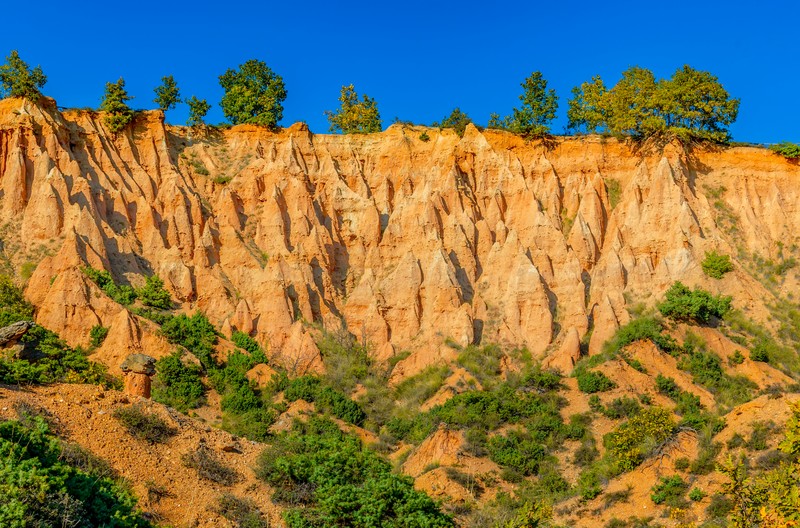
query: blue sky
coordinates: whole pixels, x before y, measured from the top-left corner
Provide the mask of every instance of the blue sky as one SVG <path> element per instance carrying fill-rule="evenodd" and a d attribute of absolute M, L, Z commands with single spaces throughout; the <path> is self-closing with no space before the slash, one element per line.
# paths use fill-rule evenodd
<path fill-rule="evenodd" d="M 714 73 L 733 96 L 741 99 L 739 118 L 731 129 L 735 140 L 770 143 L 785 140 L 800 142 L 800 106 L 795 98 L 800 90 L 798 3 L 787 1 L 746 2 L 739 0 L 650 2 L 640 1 L 583 1 L 447 2 L 404 0 L 397 2 L 329 1 L 117 2 L 41 0 L 34 5 L 18 1 L 4 5 L 0 52 L 4 57 L 15 48 L 30 65 L 40 64 L 50 80 L 44 91 L 66 107 L 98 107 L 105 83 L 124 76 L 135 108 L 152 108 L 153 90 L 163 75 L 174 74 L 184 96 L 206 97 L 213 106 L 207 121 L 221 122 L 219 75 L 253 57 L 264 61 L 285 80 L 288 92 L 282 125 L 304 120 L 319 134 L 329 129 L 323 111 L 335 109 L 341 85 L 354 83 L 357 91 L 376 98 L 385 127 L 397 117 L 421 124 L 439 120 L 457 106 L 483 125 L 493 111 L 505 115 L 517 104 L 522 79 L 539 69 L 560 97 L 559 116 L 552 129 L 562 133 L 570 88 L 598 74 L 611 86 L 625 69 L 634 65 L 650 68 L 658 77 L 669 76 L 684 63 Z M 187 118 L 184 105 L 168 114 L 168 121 L 180 124 Z"/>

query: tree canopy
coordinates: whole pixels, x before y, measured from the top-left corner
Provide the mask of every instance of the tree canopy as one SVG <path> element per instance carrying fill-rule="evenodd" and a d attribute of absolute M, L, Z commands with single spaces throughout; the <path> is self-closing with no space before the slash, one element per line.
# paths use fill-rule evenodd
<path fill-rule="evenodd" d="M 380 116 L 376 101 L 364 94 L 359 102 L 359 97 L 352 84 L 341 88 L 340 107 L 336 112 L 326 111 L 325 113 L 330 123 L 330 131 L 347 134 L 380 132 L 382 129 Z"/>
<path fill-rule="evenodd" d="M 132 99 L 125 89 L 125 81 L 121 77 L 116 83 L 107 82 L 100 109 L 105 112 L 104 122 L 113 133 L 117 133 L 125 128 L 133 120 L 133 110 L 127 105 L 127 101 Z"/>
<path fill-rule="evenodd" d="M 177 104 L 181 101 L 180 96 L 180 92 L 176 82 L 171 74 L 162 78 L 162 84 L 155 88 L 154 90 L 156 97 L 154 101 L 162 111 L 174 109 Z"/>
<path fill-rule="evenodd" d="M 738 113 L 739 100 L 731 98 L 717 78 L 708 72 L 696 70 L 687 65 L 679 69 L 668 79 L 657 79 L 651 71 L 640 67 L 633 67 L 623 72 L 622 77 L 611 89 L 607 89 L 601 78 L 597 76 L 573 89 L 568 111 L 568 128 L 589 133 L 605 132 L 615 135 L 628 135 L 643 138 L 660 135 L 677 138 L 682 141 L 705 140 L 724 142 L 731 139 L 727 127 L 735 121 Z"/>
<path fill-rule="evenodd" d="M 283 108 L 282 104 L 287 95 L 283 79 L 269 68 L 263 61 L 252 59 L 241 65 L 236 69 L 229 69 L 219 77 L 219 82 L 225 92 L 220 103 L 225 117 L 233 124 L 249 123 L 263 126 L 274 129 L 283 117 Z"/>
<path fill-rule="evenodd" d="M 192 127 L 204 124 L 204 119 L 211 106 L 205 99 L 200 99 L 193 95 L 193 96 L 185 101 L 189 107 L 189 116 L 187 121 L 187 125 Z"/>
<path fill-rule="evenodd" d="M 490 128 L 498 128 L 508 130 L 527 137 L 540 137 L 550 133 L 550 123 L 555 118 L 558 105 L 558 98 L 554 89 L 547 89 L 547 82 L 539 71 L 535 71 L 521 83 L 524 92 L 518 97 L 522 102 L 522 106 L 513 109 L 512 115 L 502 118 L 496 114 L 492 114 L 488 126 Z"/>
<path fill-rule="evenodd" d="M 37 101 L 42 95 L 40 90 L 46 84 L 47 79 L 40 66 L 31 69 L 26 62 L 23 61 L 15 49 L 6 59 L 6 63 L 0 66 L 0 94 L 4 97 L 17 97 L 26 98 L 30 100 Z"/>

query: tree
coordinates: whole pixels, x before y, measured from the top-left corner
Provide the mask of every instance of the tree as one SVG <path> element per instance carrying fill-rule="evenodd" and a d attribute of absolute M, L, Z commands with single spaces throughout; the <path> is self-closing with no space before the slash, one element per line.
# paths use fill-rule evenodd
<path fill-rule="evenodd" d="M 327 111 L 325 113 L 331 125 L 329 131 L 347 134 L 380 132 L 382 128 L 376 101 L 364 94 L 360 102 L 353 84 L 342 87 L 339 100 L 341 104 L 339 109 L 335 112 Z"/>
<path fill-rule="evenodd" d="M 180 101 L 180 93 L 177 84 L 172 75 L 162 77 L 162 84 L 155 88 L 154 91 L 156 95 L 154 101 L 162 111 L 172 110 Z"/>
<path fill-rule="evenodd" d="M 195 96 L 193 96 L 185 102 L 189 105 L 189 117 L 187 121 L 187 125 L 193 127 L 205 124 L 204 123 L 204 118 L 212 106 L 204 99 L 199 99 Z"/>
<path fill-rule="evenodd" d="M 100 109 L 105 112 L 104 122 L 113 133 L 117 133 L 125 128 L 133 120 L 133 112 L 126 102 L 132 99 L 125 89 L 125 81 L 121 77 L 116 83 L 106 83 L 105 93 L 101 104 Z"/>
<path fill-rule="evenodd" d="M 283 79 L 269 68 L 264 62 L 252 59 L 241 65 L 236 70 L 230 69 L 219 77 L 219 82 L 225 92 L 220 103 L 226 118 L 233 124 L 249 123 L 263 126 L 274 129 L 283 117 L 283 109 L 282 102 L 286 99 L 287 95 Z"/>
<path fill-rule="evenodd" d="M 708 72 L 696 70 L 686 64 L 674 73 L 671 79 L 659 82 L 657 105 L 665 120 L 667 128 L 680 139 L 705 139 L 722 142 L 729 141 L 729 133 L 726 127 L 734 122 L 738 114 L 739 100 L 730 98 L 730 96 L 715 76 Z"/>
<path fill-rule="evenodd" d="M 473 122 L 471 118 L 465 113 L 460 110 L 460 108 L 456 107 L 449 116 L 445 117 L 441 122 L 436 122 L 432 123 L 432 127 L 447 128 L 451 128 L 456 132 L 459 137 L 463 137 L 467 125 Z"/>
<path fill-rule="evenodd" d="M 522 102 L 521 107 L 513 109 L 512 115 L 502 118 L 497 114 L 491 114 L 488 126 L 490 128 L 497 128 L 511 131 L 529 138 L 543 136 L 550 132 L 549 124 L 555 117 L 558 106 L 558 97 L 553 89 L 547 89 L 547 82 L 539 71 L 535 71 L 521 83 L 524 92 L 518 97 Z"/>
<path fill-rule="evenodd" d="M 649 70 L 638 67 L 632 67 L 622 73 L 622 79 L 614 86 L 605 102 L 607 118 L 607 127 L 612 134 L 619 135 L 625 134 L 632 135 L 647 135 L 665 129 L 664 119 L 657 113 L 655 106 L 655 96 L 657 85 L 654 74 Z"/>
<path fill-rule="evenodd" d="M 0 66 L 0 95 L 7 97 L 19 97 L 28 99 L 37 102 L 42 95 L 40 90 L 46 83 L 47 79 L 39 65 L 32 70 L 21 58 L 15 49 L 6 59 L 6 63 Z"/>
<path fill-rule="evenodd" d="M 625 135 L 640 139 L 645 139 L 656 136 L 668 139 L 677 139 L 685 143 L 698 140 L 708 140 L 725 143 L 731 139 L 727 127 L 734 122 L 738 113 L 739 100 L 731 98 L 715 76 L 707 72 L 696 70 L 687 65 L 679 69 L 668 79 L 657 79 L 651 71 L 640 67 L 633 67 L 623 72 L 622 79 L 608 91 L 599 76 L 573 89 L 568 111 L 569 128 L 577 131 L 582 129 L 588 132 L 606 131 L 618 136 Z"/>
<path fill-rule="evenodd" d="M 589 133 L 595 133 L 608 124 L 604 99 L 608 91 L 600 76 L 594 76 L 590 82 L 584 82 L 579 86 L 572 89 L 573 98 L 568 101 L 568 109 L 567 113 L 568 121 L 567 127 L 572 130 L 578 131 L 582 129 Z"/>

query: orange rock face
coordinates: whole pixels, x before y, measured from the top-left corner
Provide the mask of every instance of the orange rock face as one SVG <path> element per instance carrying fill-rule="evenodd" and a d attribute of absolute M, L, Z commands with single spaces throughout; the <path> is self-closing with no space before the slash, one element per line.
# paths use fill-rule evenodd
<path fill-rule="evenodd" d="M 133 372 L 129 372 L 124 374 L 124 390 L 126 394 L 135 397 L 140 397 L 149 399 L 151 396 L 151 379 L 149 375 Z"/>
<path fill-rule="evenodd" d="M 591 354 L 629 317 L 628 310 L 635 303 L 653 304 L 675 279 L 734 296 L 734 305 L 763 320 L 769 292 L 740 266 L 721 280 L 708 279 L 699 266 L 707 250 L 772 258 L 791 247 L 800 231 L 800 169 L 765 149 L 744 148 L 690 153 L 671 145 L 661 152 L 643 153 L 611 138 L 558 138 L 551 147 L 506 133 L 468 128 L 462 139 L 449 130 L 427 130 L 431 141 L 419 141 L 420 129 L 395 125 L 380 134 L 353 136 L 315 135 L 299 125 L 274 133 L 250 125 L 203 133 L 164 124 L 161 112 L 142 112 L 130 128 L 115 137 L 104 128 L 100 114 L 83 111 L 64 112 L 8 98 L 0 103 L 0 240 L 12 264 L 36 263 L 26 293 L 38 308 L 36 321 L 58 332 L 72 345 L 88 345 L 90 327 L 101 324 L 111 330 L 95 356 L 115 369 L 121 358 L 140 351 L 159 358 L 172 349 L 149 325 L 106 297 L 79 269 L 86 265 L 110 270 L 118 281 L 140 286 L 147 274 L 158 273 L 184 310 L 203 310 L 218 328 L 249 332 L 268 345 L 271 358 L 298 373 L 321 370 L 321 356 L 303 323 L 316 322 L 334 330 L 342 324 L 381 359 L 410 349 L 396 371 L 411 373 L 450 358 L 442 345 L 448 338 L 461 345 L 490 342 L 528 348 L 535 356 L 555 355 L 551 365 L 568 372 L 584 339 Z"/>

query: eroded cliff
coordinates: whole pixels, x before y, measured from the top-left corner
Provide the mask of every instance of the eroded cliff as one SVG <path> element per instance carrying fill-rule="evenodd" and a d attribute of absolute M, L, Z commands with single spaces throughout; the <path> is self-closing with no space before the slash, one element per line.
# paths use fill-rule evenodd
<path fill-rule="evenodd" d="M 276 133 L 250 126 L 201 131 L 165 125 L 161 112 L 140 112 L 131 128 L 116 136 L 105 130 L 100 114 L 36 106 L 10 98 L 0 103 L 0 257 L 29 276 L 26 294 L 37 307 L 37 321 L 61 334 L 71 345 L 87 344 L 92 325 L 108 326 L 111 334 L 95 355 L 113 369 L 132 351 L 161 356 L 171 348 L 145 321 L 109 299 L 80 271 L 86 265 L 110 270 L 118 281 L 141 285 L 145 276 L 157 272 L 184 310 L 200 309 L 226 333 L 238 328 L 269 344 L 270 357 L 295 372 L 323 368 L 307 324 L 317 322 L 332 330 L 343 324 L 381 360 L 408 350 L 393 376 L 405 377 L 455 354 L 444 342 L 522 345 L 555 366 L 568 371 L 583 342 L 589 354 L 597 352 L 638 302 L 653 304 L 675 279 L 734 296 L 734 305 L 756 320 L 767 321 L 767 304 L 796 285 L 791 276 L 769 289 L 751 273 L 753 259 L 786 259 L 795 251 L 799 220 L 800 168 L 764 149 L 685 150 L 675 145 L 644 151 L 607 137 L 558 138 L 546 143 L 527 141 L 507 133 L 468 128 L 462 139 L 450 130 L 425 129 L 431 139 L 422 141 L 419 128 L 394 125 L 381 134 L 341 136 L 313 134 L 300 123 Z M 718 281 L 704 276 L 700 264 L 707 250 L 733 255 L 737 270 Z"/>

